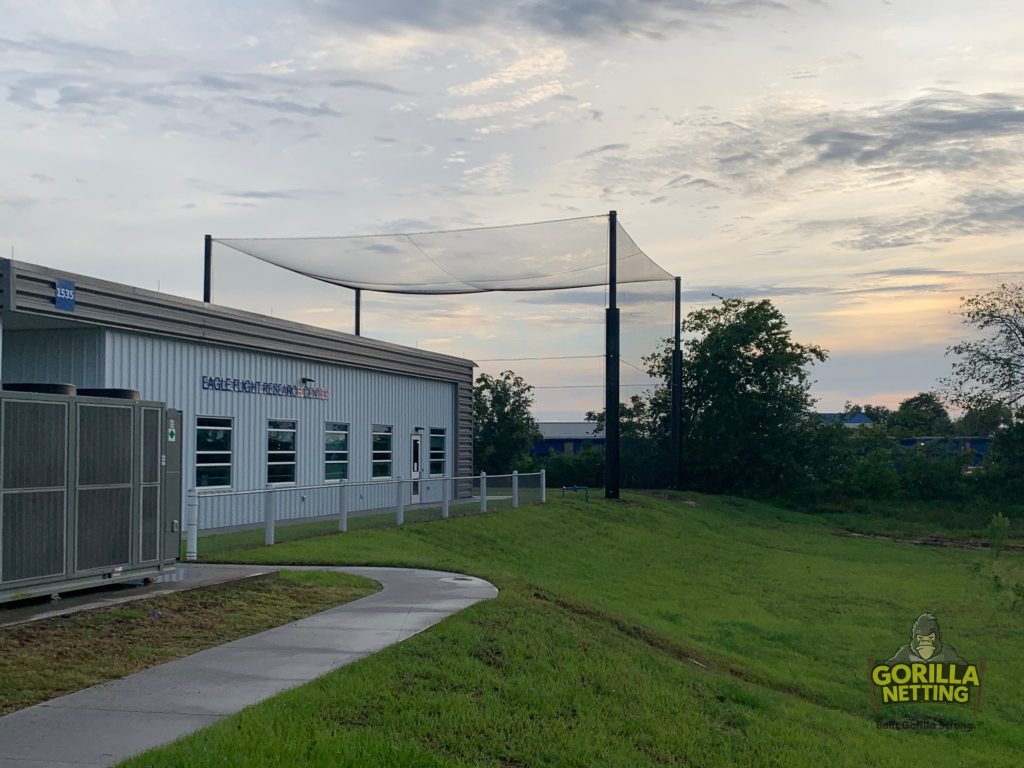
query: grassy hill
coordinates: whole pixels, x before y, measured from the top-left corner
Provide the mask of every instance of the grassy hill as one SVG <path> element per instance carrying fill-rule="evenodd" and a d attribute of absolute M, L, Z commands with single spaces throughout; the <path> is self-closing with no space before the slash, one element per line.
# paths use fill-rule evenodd
<path fill-rule="evenodd" d="M 1024 557 L 845 537 L 827 520 L 739 499 L 688 494 L 665 498 L 627 493 L 621 502 L 569 500 L 478 517 L 337 535 L 229 553 L 222 559 L 239 562 L 410 565 L 461 571 L 487 577 L 503 591 L 497 600 L 472 607 L 421 635 L 135 761 L 128 765 L 409 766 L 556 766 L 767 765 L 800 766 L 1019 765 L 1024 749 L 1024 653 Z M 981 713 L 948 705 L 908 705 L 873 715 L 867 677 L 868 659 L 885 659 L 907 640 L 912 622 L 924 610 L 937 614 L 946 640 L 970 661 L 987 661 Z"/>

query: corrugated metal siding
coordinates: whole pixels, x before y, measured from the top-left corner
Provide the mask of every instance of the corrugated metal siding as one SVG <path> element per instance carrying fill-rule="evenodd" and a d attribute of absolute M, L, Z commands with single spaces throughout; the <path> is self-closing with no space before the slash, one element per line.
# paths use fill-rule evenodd
<path fill-rule="evenodd" d="M 3 330 L 2 381 L 7 382 L 28 382 L 73 383 L 81 387 L 103 387 L 105 360 L 105 330 L 97 328 L 38 330 Z"/>
<path fill-rule="evenodd" d="M 109 331 L 105 386 L 139 389 L 144 399 L 162 401 L 184 412 L 180 438 L 183 442 L 183 490 L 194 483 L 196 416 L 233 417 L 232 485 L 235 490 L 262 489 L 266 483 L 267 419 L 296 420 L 298 424 L 297 486 L 324 483 L 324 422 L 349 423 L 349 479 L 354 481 L 371 479 L 371 431 L 374 424 L 392 425 L 394 472 L 408 479 L 411 466 L 411 436 L 416 427 L 423 427 L 424 440 L 433 426 L 447 429 L 446 466 L 452 471 L 457 433 L 455 383 L 405 376 L 147 335 Z M 201 389 L 203 375 L 298 385 L 303 377 L 313 378 L 317 387 L 330 390 L 328 401 Z M 238 525 L 262 520 L 262 503 L 259 496 L 232 502 L 205 502 L 201 528 Z M 336 494 L 331 491 L 279 494 L 278 519 L 336 513 Z M 394 489 L 365 489 L 353 494 L 351 510 L 374 508 L 391 504 Z M 440 488 L 431 483 L 436 499 L 425 496 L 423 501 L 440 499 Z"/>
<path fill-rule="evenodd" d="M 473 390 L 472 381 L 458 384 L 457 392 L 458 436 L 458 450 L 456 461 L 459 476 L 469 476 L 473 474 Z"/>

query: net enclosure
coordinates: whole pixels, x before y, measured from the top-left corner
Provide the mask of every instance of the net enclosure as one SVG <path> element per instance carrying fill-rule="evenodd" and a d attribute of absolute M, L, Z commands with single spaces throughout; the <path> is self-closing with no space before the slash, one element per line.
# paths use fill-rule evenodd
<path fill-rule="evenodd" d="M 317 280 L 353 289 L 399 294 L 460 294 L 499 291 L 542 291 L 607 285 L 608 279 L 609 218 L 605 215 L 518 225 L 417 233 L 339 237 L 282 238 L 214 238 L 214 242 L 277 266 Z M 636 283 L 672 279 L 670 275 L 642 251 L 616 220 L 617 267 L 619 283 Z"/>
<path fill-rule="evenodd" d="M 363 292 L 379 296 L 372 303 L 374 336 L 477 360 L 482 369 L 494 373 L 512 367 L 533 385 L 538 421 L 582 420 L 584 413 L 605 411 L 606 495 L 618 496 L 618 473 L 610 464 L 617 460 L 619 407 L 629 407 L 632 396 L 664 384 L 649 373 L 645 358 L 673 335 L 673 308 L 678 318 L 679 281 L 654 261 L 636 243 L 613 213 L 517 225 L 407 233 L 325 237 L 206 238 L 204 300 L 213 301 L 213 285 L 218 285 L 216 302 L 340 330 L 350 330 L 349 315 L 339 312 L 350 294 L 330 295 L 333 286 L 354 290 L 355 334 L 367 307 Z M 429 302 L 415 301 L 415 296 L 435 296 Z"/>

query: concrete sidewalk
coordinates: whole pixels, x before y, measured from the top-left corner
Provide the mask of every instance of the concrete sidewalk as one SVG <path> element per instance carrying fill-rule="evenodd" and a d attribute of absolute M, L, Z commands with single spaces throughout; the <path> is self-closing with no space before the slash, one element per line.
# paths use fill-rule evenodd
<path fill-rule="evenodd" d="M 0 718 L 0 768 L 29 768 L 109 765 L 202 728 L 277 693 L 306 682 L 402 640 L 479 601 L 494 598 L 498 589 L 484 580 L 451 573 L 414 569 L 359 567 L 310 567 L 309 570 L 337 570 L 370 578 L 382 583 L 382 591 L 328 611 L 57 699 Z"/>

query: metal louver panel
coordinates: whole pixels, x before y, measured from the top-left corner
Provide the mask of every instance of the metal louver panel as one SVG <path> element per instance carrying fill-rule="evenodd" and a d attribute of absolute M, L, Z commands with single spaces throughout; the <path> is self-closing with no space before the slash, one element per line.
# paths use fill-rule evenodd
<path fill-rule="evenodd" d="M 64 490 L 4 493 L 2 515 L 2 544 L 0 581 L 7 582 L 60 574 L 64 571 L 64 543 L 65 539 Z"/>
<path fill-rule="evenodd" d="M 133 408 L 123 406 L 106 406 L 81 404 L 79 408 L 79 473 L 78 482 L 79 486 L 131 484 L 132 480 L 132 447 L 133 443 L 132 426 Z"/>
<path fill-rule="evenodd" d="M 77 570 L 81 571 L 99 567 L 125 565 L 130 561 L 130 544 L 132 487 L 120 488 L 102 488 L 80 489 L 78 495 Z"/>
<path fill-rule="evenodd" d="M 153 485 L 142 488 L 142 517 L 141 521 L 142 537 L 141 560 L 146 561 L 155 560 L 157 556 L 157 550 L 160 532 L 158 522 L 160 487 Z"/>
<path fill-rule="evenodd" d="M 47 488 L 61 487 L 65 484 L 67 425 L 67 406 L 63 403 L 51 403 L 36 401 L 6 401 L 4 405 L 3 443 L 5 447 L 3 461 L 4 489 Z"/>
<path fill-rule="evenodd" d="M 160 460 L 162 439 L 161 420 L 161 413 L 159 409 L 145 408 L 142 413 L 143 430 L 142 437 L 142 478 L 141 482 L 145 484 L 160 482 Z"/>

